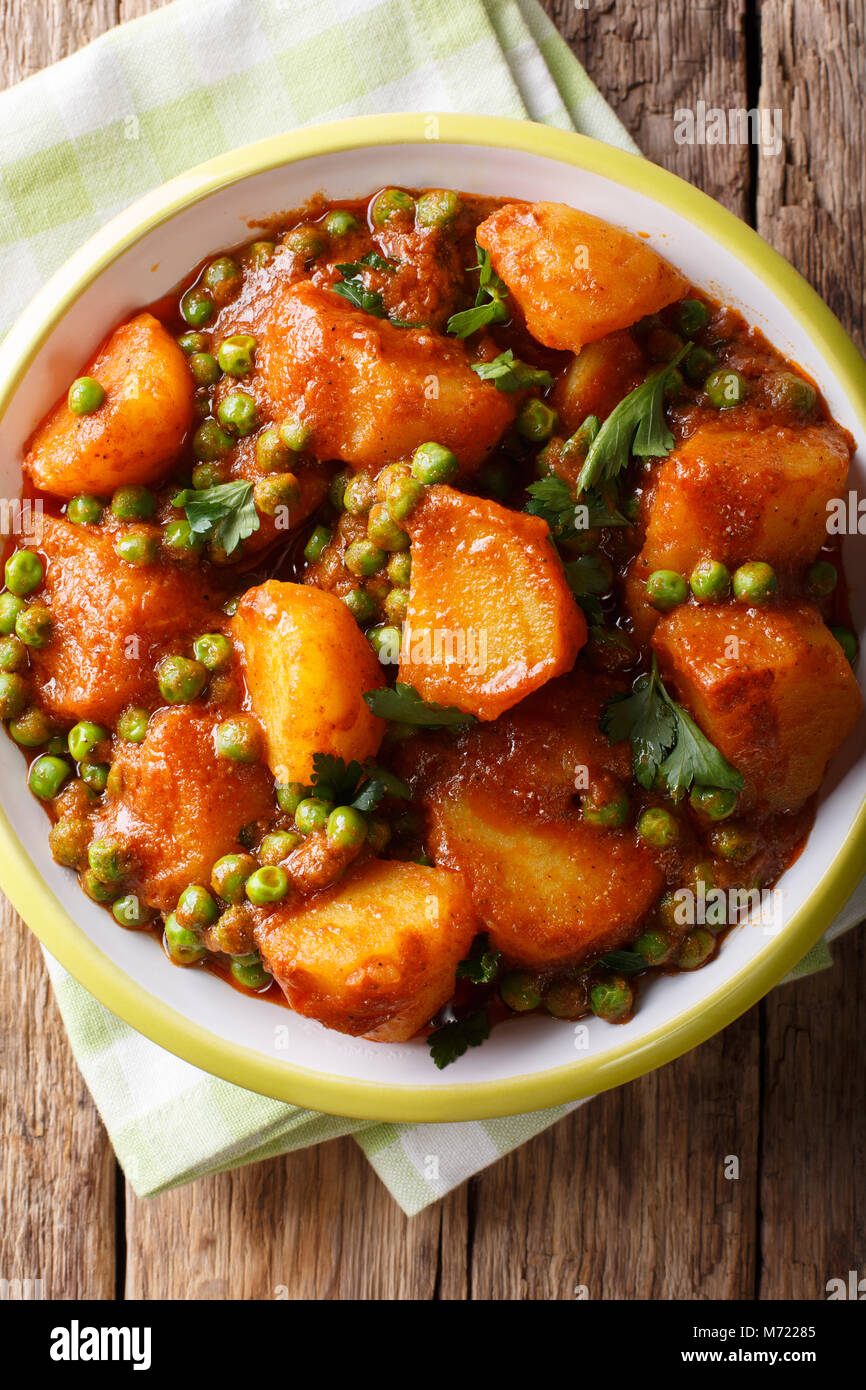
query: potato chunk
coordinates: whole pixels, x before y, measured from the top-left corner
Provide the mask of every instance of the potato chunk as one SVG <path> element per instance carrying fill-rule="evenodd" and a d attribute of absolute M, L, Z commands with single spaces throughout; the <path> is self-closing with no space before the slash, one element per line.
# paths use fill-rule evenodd
<path fill-rule="evenodd" d="M 246 765 L 217 756 L 214 737 L 219 715 L 200 709 L 181 707 L 156 713 L 141 744 L 119 743 L 111 782 L 120 788 L 106 794 L 106 804 L 94 823 L 94 837 L 118 840 L 131 859 L 129 884 L 148 904 L 162 911 L 173 910 L 181 891 L 190 883 L 208 884 L 213 863 L 223 855 L 242 849 L 238 837 L 244 826 L 271 818 L 274 808 L 272 779 L 262 764 Z"/>
<path fill-rule="evenodd" d="M 661 619 L 652 638 L 665 678 L 669 678 L 703 730 L 746 779 L 748 798 L 776 811 L 793 811 L 819 788 L 828 763 L 856 723 L 862 708 L 862 697 L 851 668 L 816 607 L 806 603 L 788 603 L 777 607 L 756 609 L 733 604 L 709 606 L 682 606 Z"/>
<path fill-rule="evenodd" d="M 524 314 L 530 334 L 549 347 L 579 352 L 582 346 L 628 326 L 683 296 L 689 285 L 682 275 L 638 237 L 601 219 L 558 203 L 541 202 L 533 204 L 508 204 L 494 211 L 476 230 L 477 242 L 489 251 L 494 270 L 503 279 Z"/>
<path fill-rule="evenodd" d="M 437 864 L 463 873 L 469 885 L 472 899 L 493 944 L 513 963 L 533 968 L 579 963 L 634 938 L 640 923 L 662 890 L 662 873 L 631 831 L 608 830 L 589 825 L 573 810 L 547 822 L 530 819 L 512 797 L 481 787 L 465 786 L 454 794 L 447 791 L 431 807 L 432 828 L 430 841 Z"/>
<path fill-rule="evenodd" d="M 557 382 L 552 397 L 552 403 L 557 409 L 565 432 L 570 433 L 577 429 L 590 414 L 603 420 L 624 397 L 642 381 L 646 373 L 644 355 L 629 333 L 622 331 L 585 345 Z"/>
<path fill-rule="evenodd" d="M 458 707 L 490 721 L 556 675 L 569 670 L 586 638 L 586 622 L 570 591 L 544 521 L 441 486 L 431 487 L 407 524 L 412 538 L 412 571 L 407 623 L 401 655 L 400 679 L 414 686 L 424 699 Z"/>
<path fill-rule="evenodd" d="M 343 460 L 359 468 L 374 469 L 406 457 L 419 445 L 433 439 L 452 450 L 466 473 L 476 470 L 515 416 L 515 398 L 478 379 L 464 344 L 425 328 L 405 330 L 350 306 L 333 292 L 305 282 L 279 287 L 264 327 L 258 356 L 259 376 L 275 418 L 288 414 L 298 416 L 314 430 L 311 448 L 319 458 Z"/>
<path fill-rule="evenodd" d="M 240 645 L 251 704 L 265 731 L 268 763 L 278 782 L 309 782 L 313 771 L 313 754 L 320 752 L 361 761 L 376 754 L 384 731 L 384 722 L 373 716 L 363 699 L 364 693 L 385 684 L 382 669 L 372 649 L 344 603 L 332 595 L 312 587 L 270 580 L 244 594 L 230 628 Z"/>
<path fill-rule="evenodd" d="M 38 488 L 68 498 L 81 491 L 107 496 L 122 484 L 150 484 L 163 477 L 193 421 L 194 383 L 183 352 L 165 328 L 152 315 L 144 313 L 117 329 L 82 374 L 95 378 L 105 389 L 105 403 L 92 414 L 77 415 L 69 410 L 65 397 L 55 406 L 34 436 L 24 466 Z"/>
<path fill-rule="evenodd" d="M 264 916 L 256 928 L 256 937 L 265 965 L 274 974 L 293 1010 L 339 1031 L 384 1042 L 406 1041 L 428 1022 L 453 992 L 457 964 L 467 953 L 476 930 L 475 918 L 463 880 L 458 875 L 410 863 L 370 861 L 350 872 L 339 885 L 310 899 L 285 904 Z"/>
<path fill-rule="evenodd" d="M 43 649 L 31 649 L 35 688 L 44 707 L 62 722 L 86 718 L 109 726 L 127 703 L 161 703 L 154 669 L 165 652 L 188 651 L 191 633 L 212 631 L 226 620 L 218 608 L 222 596 L 209 579 L 197 570 L 180 569 L 167 560 L 139 568 L 125 563 L 114 553 L 113 532 L 78 526 L 45 514 L 39 550 L 45 561 L 45 585 L 40 594 L 52 612 L 51 642 Z"/>

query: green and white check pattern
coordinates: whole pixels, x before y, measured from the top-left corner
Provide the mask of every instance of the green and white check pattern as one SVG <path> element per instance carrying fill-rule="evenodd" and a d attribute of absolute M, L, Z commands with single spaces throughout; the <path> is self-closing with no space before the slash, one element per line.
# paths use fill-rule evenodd
<path fill-rule="evenodd" d="M 577 130 L 634 151 L 635 145 L 534 0 L 178 0 L 171 6 L 123 27 L 0 96 L 0 331 L 4 331 L 42 283 L 82 241 L 131 200 L 186 168 L 244 143 L 308 123 L 348 116 L 406 110 L 450 110 L 523 118 Z M 138 1195 L 151 1195 L 197 1178 L 352 1133 L 405 1213 L 414 1214 L 496 1159 L 548 1127 L 575 1105 L 499 1120 L 440 1125 L 375 1124 L 320 1114 L 274 1101 L 213 1078 L 155 1046 L 107 1012 L 50 958 L 49 972 L 79 1066 L 102 1115 L 121 1165 Z M 794 973 L 808 973 L 831 962 L 823 942 Z M 859 921 L 865 910 L 852 902 L 835 932 Z"/>

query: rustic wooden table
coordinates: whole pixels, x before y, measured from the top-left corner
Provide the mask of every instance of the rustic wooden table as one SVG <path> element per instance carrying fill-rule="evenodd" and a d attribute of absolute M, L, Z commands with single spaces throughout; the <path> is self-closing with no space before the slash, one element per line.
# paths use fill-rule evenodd
<path fill-rule="evenodd" d="M 597 1100 L 413 1220 L 404 1219 L 350 1138 L 212 1179 L 151 1201 L 138 1200 L 123 1182 L 99 1119 L 72 1059 L 35 942 L 5 903 L 1 925 L 13 967 L 0 974 L 3 1087 L 0 1208 L 0 1277 L 42 1277 L 47 1298 L 270 1298 L 281 1284 L 296 1298 L 568 1299 L 584 1284 L 593 1298 L 823 1298 L 827 1279 L 863 1269 L 866 1258 L 866 1076 L 861 1057 L 866 1023 L 866 935 L 854 932 L 835 948 L 836 969 L 777 991 L 719 1037 L 667 1068 Z M 864 327 L 864 145 L 866 141 L 866 0 L 572 0 L 544 0 L 548 11 L 648 157 L 688 178 L 752 223 L 811 280 L 862 344 Z M 158 7 L 164 0 L 0 0 L 0 84 L 9 84 L 70 53 L 112 25 Z M 694 107 L 700 98 L 709 106 L 780 109 L 785 151 L 761 158 L 753 147 L 676 144 L 673 110 Z M 724 1176 L 729 1155 L 739 1158 L 739 1179 Z"/>

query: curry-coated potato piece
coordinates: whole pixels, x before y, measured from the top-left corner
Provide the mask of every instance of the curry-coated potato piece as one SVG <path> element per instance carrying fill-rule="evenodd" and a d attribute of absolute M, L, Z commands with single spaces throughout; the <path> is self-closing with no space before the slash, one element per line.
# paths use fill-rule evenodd
<path fill-rule="evenodd" d="M 244 673 L 252 707 L 265 731 L 268 764 L 278 782 L 310 783 L 315 752 L 361 761 L 376 754 L 386 725 L 371 713 L 362 696 L 385 683 L 381 665 L 345 604 L 333 595 L 309 586 L 270 580 L 244 594 L 230 628 L 241 649 Z"/>
<path fill-rule="evenodd" d="M 585 345 L 573 359 L 566 371 L 557 381 L 550 401 L 558 411 L 563 431 L 570 433 L 577 429 L 590 414 L 603 420 L 626 395 L 639 384 L 645 375 L 644 354 L 627 331 L 621 331 Z"/>
<path fill-rule="evenodd" d="M 685 295 L 689 282 L 639 237 L 591 215 L 558 203 L 541 202 L 533 204 L 508 204 L 495 210 L 476 230 L 477 243 L 488 250 L 492 264 L 524 314 L 531 335 L 549 347 L 579 352 L 583 345 L 627 327 Z"/>
<path fill-rule="evenodd" d="M 569 670 L 586 638 L 586 621 L 571 592 L 545 521 L 442 486 L 433 486 L 407 522 L 412 541 L 412 569 L 407 621 L 401 653 L 400 680 L 414 686 L 424 699 L 456 707 L 490 721 L 555 676 Z"/>
<path fill-rule="evenodd" d="M 402 329 L 351 306 L 333 292 L 305 282 L 280 286 L 271 304 L 257 355 L 260 379 L 271 403 L 274 417 L 297 416 L 312 428 L 311 450 L 321 459 L 339 458 L 358 468 L 375 469 L 408 456 L 422 443 L 433 440 L 452 450 L 466 474 L 476 470 L 515 416 L 515 398 L 478 379 L 464 344 L 427 328 Z"/>
<path fill-rule="evenodd" d="M 168 332 L 153 316 L 144 312 L 116 330 L 82 373 L 97 380 L 105 391 L 105 402 L 91 414 L 78 415 L 70 411 L 65 397 L 53 409 L 34 435 L 24 466 L 38 488 L 68 498 L 80 492 L 109 496 L 121 484 L 152 484 L 165 474 L 193 421 L 194 382 L 182 350 Z"/>
<path fill-rule="evenodd" d="M 118 841 L 130 862 L 129 885 L 146 903 L 162 911 L 172 911 L 182 890 L 191 883 L 208 884 L 213 863 L 225 854 L 242 850 L 238 836 L 245 826 L 266 820 L 273 814 L 273 782 L 262 764 L 244 764 L 218 756 L 214 738 L 220 715 L 186 706 L 158 712 L 151 720 L 142 744 L 119 743 L 104 808 L 94 822 L 94 838 Z"/>
<path fill-rule="evenodd" d="M 161 559 L 149 566 L 132 566 L 121 560 L 115 552 L 112 533 L 98 528 L 78 526 L 46 514 L 42 517 L 42 540 L 37 548 L 44 559 L 45 582 L 38 596 L 50 609 L 52 620 L 50 642 L 42 649 L 31 648 L 34 687 L 43 706 L 57 719 L 73 722 L 83 718 L 111 726 L 124 706 L 159 701 L 155 667 L 166 652 L 188 652 L 190 636 L 214 630 L 226 620 L 218 608 L 222 595 L 205 575 Z"/>
<path fill-rule="evenodd" d="M 748 798 L 774 811 L 794 811 L 819 788 L 829 762 L 855 724 L 863 705 L 858 684 L 841 648 L 812 603 L 784 603 L 777 607 L 753 608 L 738 605 L 684 606 L 662 617 L 652 639 L 663 672 L 708 737 L 746 779 Z"/>
<path fill-rule="evenodd" d="M 310 899 L 288 902 L 261 916 L 255 935 L 264 963 L 280 984 L 292 1009 L 341 1032 L 385 1042 L 407 1041 L 429 1020 L 453 993 L 457 962 L 467 954 L 477 926 L 465 884 L 459 876 L 439 869 L 395 861 L 369 861 L 348 873 L 340 884 Z"/>
<path fill-rule="evenodd" d="M 629 941 L 663 888 L 662 873 L 630 829 L 610 830 L 588 824 L 573 810 L 547 822 L 529 817 L 515 801 L 485 787 L 467 785 L 451 794 L 447 790 L 431 808 L 432 827 L 428 841 L 437 864 L 464 874 L 481 921 L 493 944 L 513 963 L 532 968 L 578 963 Z"/>

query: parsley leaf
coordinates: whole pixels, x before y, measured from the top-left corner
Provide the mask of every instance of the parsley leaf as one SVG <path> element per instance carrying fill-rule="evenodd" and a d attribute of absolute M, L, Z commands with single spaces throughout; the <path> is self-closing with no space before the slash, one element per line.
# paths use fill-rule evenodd
<path fill-rule="evenodd" d="M 628 519 L 620 513 L 606 495 L 593 491 L 587 492 L 581 502 L 577 504 L 568 483 L 554 473 L 528 486 L 530 500 L 524 508 L 524 512 L 543 517 L 556 540 L 574 540 L 587 529 L 630 525 Z"/>
<path fill-rule="evenodd" d="M 352 278 L 335 284 L 331 286 L 332 290 L 354 306 L 376 317 L 382 318 L 386 317 L 386 312 L 381 294 L 366 288 L 361 280 L 356 278 Z"/>
<path fill-rule="evenodd" d="M 484 381 L 492 380 L 498 389 L 509 394 L 535 386 L 546 388 L 552 385 L 552 376 L 545 370 L 535 368 L 514 357 L 512 349 L 508 349 L 489 362 L 472 363 L 472 370 Z"/>
<path fill-rule="evenodd" d="M 316 753 L 313 757 L 312 787 L 326 787 L 339 805 L 349 805 L 358 810 L 368 812 L 376 809 L 386 793 L 400 799 L 411 799 L 410 788 L 394 774 L 369 759 L 362 765 L 354 759 L 347 765 L 341 757 L 329 754 Z"/>
<path fill-rule="evenodd" d="M 396 722 L 436 728 L 450 727 L 475 723 L 475 716 L 458 709 L 424 701 L 412 686 L 398 681 L 393 689 L 387 687 L 364 693 L 364 699 L 373 714 L 378 717 Z"/>
<path fill-rule="evenodd" d="M 485 984 L 492 983 L 498 973 L 501 960 L 501 951 L 490 948 L 488 938 L 483 933 L 475 938 L 469 956 L 458 963 L 456 971 L 457 978 L 465 978 L 476 984 Z"/>
<path fill-rule="evenodd" d="M 491 323 L 504 321 L 507 317 L 507 311 L 503 302 L 509 293 L 505 284 L 493 271 L 488 251 L 476 244 L 477 266 L 470 269 L 479 271 L 479 286 L 474 307 L 450 316 L 445 331 L 459 338 L 465 338 Z"/>
<path fill-rule="evenodd" d="M 428 1041 L 431 1057 L 437 1068 L 442 1069 L 455 1061 L 466 1052 L 469 1047 L 477 1047 L 489 1037 L 489 1027 L 486 1010 L 481 1010 L 464 1018 L 446 1023 L 429 1036 Z"/>
<path fill-rule="evenodd" d="M 358 261 L 351 263 L 337 263 L 336 268 L 345 279 L 355 278 L 365 269 L 374 269 L 394 275 L 397 268 L 397 262 L 385 258 L 378 254 L 375 250 L 371 250 Z"/>
<path fill-rule="evenodd" d="M 601 481 L 612 479 L 629 464 L 631 454 L 639 456 L 662 456 L 670 452 L 675 442 L 664 417 L 664 392 L 670 374 L 692 347 L 686 343 L 671 361 L 653 373 L 641 384 L 621 400 L 604 422 L 590 447 L 577 484 L 578 492 L 582 492 Z"/>
<path fill-rule="evenodd" d="M 661 767 L 661 772 L 672 794 L 690 786 L 693 782 L 699 786 L 728 789 L 738 791 L 743 788 L 743 777 L 706 737 L 695 722 L 682 707 L 671 702 L 665 691 L 665 697 L 677 712 L 678 734 L 676 744 Z"/>
<path fill-rule="evenodd" d="M 648 967 L 648 961 L 637 952 L 626 950 L 613 950 L 602 956 L 596 963 L 626 976 L 640 972 Z"/>
<path fill-rule="evenodd" d="M 192 532 L 214 541 L 229 555 L 240 546 L 241 542 L 259 529 L 260 522 L 253 498 L 253 484 L 247 481 L 239 480 L 202 489 L 185 489 L 172 499 L 173 506 L 184 510 Z"/>

